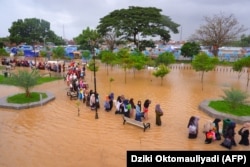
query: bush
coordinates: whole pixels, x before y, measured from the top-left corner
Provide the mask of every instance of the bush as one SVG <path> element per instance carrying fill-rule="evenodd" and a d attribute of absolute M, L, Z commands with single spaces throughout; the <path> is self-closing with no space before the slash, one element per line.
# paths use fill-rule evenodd
<path fill-rule="evenodd" d="M 239 90 L 232 88 L 229 90 L 224 90 L 225 96 L 222 96 L 222 97 L 225 101 L 229 103 L 232 108 L 235 109 L 238 105 L 246 103 L 246 99 L 250 96 L 247 93 L 240 90 Z"/>
<path fill-rule="evenodd" d="M 0 56 L 8 56 L 9 55 L 5 49 L 4 48 L 0 48 Z"/>

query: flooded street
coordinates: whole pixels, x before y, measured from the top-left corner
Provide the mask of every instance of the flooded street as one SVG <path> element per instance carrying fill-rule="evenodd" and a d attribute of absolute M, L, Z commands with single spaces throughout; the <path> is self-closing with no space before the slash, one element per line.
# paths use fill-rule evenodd
<path fill-rule="evenodd" d="M 198 109 L 198 105 L 205 99 L 215 99 L 224 94 L 222 90 L 233 87 L 246 90 L 246 73 L 243 74 L 239 80 L 237 72 L 227 71 L 213 71 L 205 73 L 204 80 L 204 88 L 202 89 L 199 73 L 194 71 L 190 68 L 181 68 L 174 64 L 170 73 L 164 77 L 163 83 L 161 86 L 161 79 L 153 76 L 149 70 L 136 71 L 135 76 L 132 70 L 127 72 L 125 84 L 125 75 L 124 70 L 116 67 L 109 69 L 108 74 L 105 66 L 100 66 L 99 70 L 96 74 L 97 87 L 97 91 L 100 95 L 101 107 L 98 111 L 99 119 L 95 119 L 95 111 L 91 111 L 84 103 L 80 103 L 80 115 L 78 117 L 77 100 L 70 100 L 66 93 L 67 87 L 64 80 L 56 81 L 37 86 L 32 90 L 39 91 L 47 91 L 52 92 L 57 99 L 47 104 L 39 107 L 21 110 L 6 109 L 0 108 L 0 167 L 78 167 L 83 166 L 96 167 L 100 166 L 109 167 L 126 166 L 126 150 L 227 150 L 219 144 L 223 141 L 216 141 L 210 144 L 204 144 L 205 136 L 202 132 L 202 126 L 208 120 L 215 120 L 206 114 Z M 139 100 L 143 101 L 149 98 L 152 102 L 149 108 L 149 118 L 147 122 L 151 122 L 151 128 L 144 131 L 140 128 L 127 124 L 123 125 L 123 120 L 121 115 L 115 115 L 115 106 L 111 112 L 104 111 L 103 105 L 105 97 L 105 96 L 114 91 L 115 99 L 120 95 L 124 95 L 127 99 L 134 98 L 135 103 Z M 192 140 L 187 138 L 188 134 L 187 124 L 189 119 L 193 115 L 200 116 L 198 138 Z M 165 113 L 162 118 L 162 126 L 155 126 L 155 115 L 154 108 L 158 102 Z M 18 92 L 22 91 L 17 87 L 0 85 L 1 89 L 1 93 L 0 98 Z M 87 71 L 86 81 L 89 83 L 90 89 L 94 89 L 93 80 L 93 74 L 89 71 Z M 250 150 L 250 146 L 244 146 L 238 145 L 231 150 Z M 239 142 L 239 136 L 237 133 L 235 141 Z M 237 124 L 236 131 L 242 126 Z M 115 79 L 110 84 L 110 78 Z M 219 127 L 222 128 L 222 120 Z"/>

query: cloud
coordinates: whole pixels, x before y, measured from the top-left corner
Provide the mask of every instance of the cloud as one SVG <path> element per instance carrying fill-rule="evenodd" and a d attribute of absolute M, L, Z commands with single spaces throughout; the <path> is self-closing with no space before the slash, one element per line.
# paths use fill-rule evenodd
<path fill-rule="evenodd" d="M 250 29 L 250 22 L 248 22 L 250 1 L 246 0 L 234 1 L 236 0 L 189 0 L 155 0 L 94 0 L 90 1 L 80 0 L 7 0 L 1 0 L 0 12 L 4 14 L 0 15 L 1 24 L 0 31 L 0 37 L 5 37 L 9 35 L 8 29 L 11 27 L 13 22 L 18 20 L 18 19 L 33 18 L 43 19 L 51 23 L 51 30 L 55 32 L 59 36 L 69 39 L 71 39 L 79 35 L 82 31 L 88 27 L 94 29 L 99 23 L 100 19 L 114 10 L 125 8 L 131 6 L 154 7 L 162 9 L 162 14 L 170 17 L 175 22 L 181 25 L 181 33 L 177 34 L 171 34 L 174 40 L 186 39 L 198 29 L 200 25 L 204 23 L 203 16 L 211 16 L 223 12 L 226 14 L 233 14 L 238 19 L 239 23 Z M 249 30 L 245 33 L 249 36 L 250 32 Z"/>

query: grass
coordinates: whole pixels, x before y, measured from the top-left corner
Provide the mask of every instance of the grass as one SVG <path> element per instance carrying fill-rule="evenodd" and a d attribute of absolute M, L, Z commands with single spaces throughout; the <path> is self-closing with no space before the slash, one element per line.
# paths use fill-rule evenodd
<path fill-rule="evenodd" d="M 34 102 L 36 102 L 40 101 L 40 94 L 42 94 L 42 98 L 44 99 L 47 98 L 47 94 L 46 93 L 32 92 L 31 91 L 31 96 L 28 98 L 25 93 L 17 94 L 7 98 L 7 102 L 9 103 L 22 104 Z M 58 80 L 62 79 L 62 77 L 40 77 L 37 82 L 37 84 L 41 84 Z M 0 84 L 9 85 L 17 86 L 15 84 L 15 83 L 10 82 L 9 77 L 5 77 L 2 75 L 0 75 Z"/>
<path fill-rule="evenodd" d="M 40 94 L 42 95 L 42 99 L 43 99 L 47 98 L 47 94 L 45 93 L 35 92 L 31 92 L 30 97 L 26 97 L 26 94 L 24 93 L 17 94 L 9 97 L 7 98 L 7 102 L 9 103 L 22 104 L 34 102 L 40 101 Z"/>
<path fill-rule="evenodd" d="M 62 77 L 40 77 L 37 82 L 38 85 L 41 84 L 53 81 L 62 79 Z M 8 85 L 12 85 L 15 86 L 15 83 L 10 82 L 9 77 L 5 77 L 2 75 L 0 75 L 0 84 Z"/>
<path fill-rule="evenodd" d="M 240 104 L 234 109 L 231 108 L 230 103 L 227 102 L 222 100 L 218 100 L 220 101 L 212 101 L 209 103 L 209 107 L 210 107 L 218 111 L 219 112 L 233 115 L 238 116 L 250 116 L 250 107 L 249 105 L 241 104 Z"/>

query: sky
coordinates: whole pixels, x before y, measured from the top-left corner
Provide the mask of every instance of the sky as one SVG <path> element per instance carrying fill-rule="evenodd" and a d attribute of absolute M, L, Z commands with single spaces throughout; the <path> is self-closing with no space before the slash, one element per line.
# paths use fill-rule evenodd
<path fill-rule="evenodd" d="M 55 34 L 69 40 L 73 39 L 82 33 L 82 31 L 88 27 L 95 29 L 99 23 L 100 19 L 115 10 L 126 9 L 130 6 L 151 7 L 155 7 L 162 10 L 161 14 L 168 16 L 172 19 L 172 21 L 181 25 L 179 28 L 180 33 L 176 34 L 171 34 L 171 39 L 177 41 L 186 40 L 202 25 L 206 23 L 203 16 L 207 16 L 211 17 L 216 14 L 223 13 L 228 16 L 228 15 L 233 14 L 238 21 L 240 25 L 244 25 L 244 27 L 249 29 L 245 33 L 246 35 L 250 35 L 250 23 L 249 19 L 250 15 L 250 0 L 0 0 L 0 37 L 5 37 L 9 36 L 8 29 L 13 25 L 11 24 L 19 19 L 33 18 L 42 19 L 50 23 L 50 29 L 55 32 Z"/>

